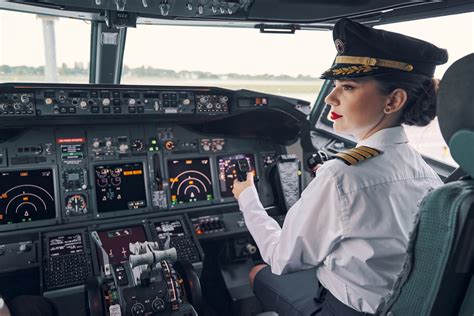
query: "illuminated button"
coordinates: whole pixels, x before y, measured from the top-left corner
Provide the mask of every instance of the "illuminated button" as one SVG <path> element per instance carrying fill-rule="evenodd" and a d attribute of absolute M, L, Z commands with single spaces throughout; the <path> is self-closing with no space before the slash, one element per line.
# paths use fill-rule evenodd
<path fill-rule="evenodd" d="M 102 101 L 102 105 L 105 106 L 106 106 L 110 105 L 110 101 L 111 102 L 109 98 L 104 98 Z"/>
<path fill-rule="evenodd" d="M 103 107 L 103 113 L 110 113 L 111 112 L 111 108 L 109 107 Z"/>

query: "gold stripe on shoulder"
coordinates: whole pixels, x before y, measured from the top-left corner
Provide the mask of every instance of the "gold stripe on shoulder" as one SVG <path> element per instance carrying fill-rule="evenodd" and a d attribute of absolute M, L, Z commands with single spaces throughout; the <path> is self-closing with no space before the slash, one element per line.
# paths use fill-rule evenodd
<path fill-rule="evenodd" d="M 358 148 L 368 152 L 374 156 L 376 156 L 380 154 L 381 152 L 378 150 L 370 147 L 364 146 L 359 146 L 361 147 L 356 147 Z"/>
<path fill-rule="evenodd" d="M 337 153 L 335 156 L 343 160 L 346 164 L 351 165 L 355 164 L 359 161 L 344 152 L 339 152 L 341 153 Z"/>
<path fill-rule="evenodd" d="M 363 155 L 362 155 L 355 150 L 353 149 L 351 149 L 346 152 L 344 152 L 352 156 L 359 161 L 366 159 L 368 157 L 366 157 Z"/>
<path fill-rule="evenodd" d="M 377 149 L 365 146 L 361 146 L 359 147 L 353 148 L 336 154 L 335 157 L 340 159 L 344 161 L 347 165 L 353 165 L 361 161 L 380 155 L 383 152 Z"/>
<path fill-rule="evenodd" d="M 357 153 L 365 158 L 369 158 L 373 156 L 369 153 L 356 147 L 357 148 L 353 148 L 352 151 Z"/>

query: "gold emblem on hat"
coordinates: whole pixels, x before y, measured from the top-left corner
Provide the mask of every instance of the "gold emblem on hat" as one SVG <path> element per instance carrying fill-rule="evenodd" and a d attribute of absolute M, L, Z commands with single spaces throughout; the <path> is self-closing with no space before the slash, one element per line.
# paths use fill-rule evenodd
<path fill-rule="evenodd" d="M 335 43 L 335 47 L 339 54 L 343 54 L 345 50 L 345 45 L 343 41 L 339 39 L 337 39 L 333 42 Z"/>
<path fill-rule="evenodd" d="M 365 66 L 355 66 L 345 67 L 337 69 L 333 69 L 332 71 L 332 75 L 348 75 L 356 73 L 356 74 L 361 73 L 365 73 L 370 72 L 376 69 L 378 69 L 378 67 L 374 67 L 363 65 Z"/>

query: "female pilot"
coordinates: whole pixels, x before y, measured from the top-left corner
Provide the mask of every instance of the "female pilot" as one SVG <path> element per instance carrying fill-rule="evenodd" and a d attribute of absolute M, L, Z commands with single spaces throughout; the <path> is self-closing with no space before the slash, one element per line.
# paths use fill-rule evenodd
<path fill-rule="evenodd" d="M 326 163 L 319 168 L 316 176 L 288 212 L 282 229 L 265 211 L 260 201 L 251 176 L 244 182 L 235 181 L 233 192 L 249 230 L 257 244 L 263 259 L 270 267 L 263 265 L 256 266 L 250 273 L 251 283 L 257 296 L 266 310 L 276 311 L 281 315 L 367 315 L 383 310 L 395 290 L 396 279 L 404 272 L 402 267 L 407 257 L 407 247 L 410 234 L 414 228 L 419 202 L 428 191 L 442 184 L 440 178 L 424 161 L 418 152 L 409 145 L 402 124 L 425 126 L 436 116 L 436 82 L 433 78 L 435 67 L 447 61 L 447 51 L 424 41 L 387 31 L 374 29 L 346 19 L 336 22 L 333 35 L 338 55 L 332 68 L 323 73 L 321 78 L 334 80 L 334 88 L 324 101 L 330 106 L 335 132 L 354 135 L 358 141 L 356 148 L 339 154 L 337 158 Z"/>

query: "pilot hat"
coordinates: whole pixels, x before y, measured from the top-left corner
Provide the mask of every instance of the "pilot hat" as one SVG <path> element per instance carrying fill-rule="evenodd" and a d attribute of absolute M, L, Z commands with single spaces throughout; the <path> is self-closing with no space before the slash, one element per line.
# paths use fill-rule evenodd
<path fill-rule="evenodd" d="M 372 28 L 350 20 L 345 17 L 336 23 L 333 30 L 333 39 L 338 53 L 334 65 L 321 75 L 321 79 L 347 79 L 396 72 L 403 72 L 424 75 L 430 77 L 434 76 L 435 66 L 447 63 L 448 57 L 447 50 L 439 48 L 428 42 L 401 34 Z"/>

